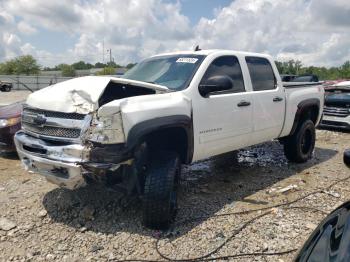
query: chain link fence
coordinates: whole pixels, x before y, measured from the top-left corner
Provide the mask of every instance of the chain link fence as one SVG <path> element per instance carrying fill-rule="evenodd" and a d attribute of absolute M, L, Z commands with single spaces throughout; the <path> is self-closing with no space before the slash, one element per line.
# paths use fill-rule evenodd
<path fill-rule="evenodd" d="M 26 90 L 29 88 L 34 91 L 34 90 L 38 90 L 46 87 L 50 85 L 65 81 L 71 79 L 72 79 L 72 77 L 50 76 L 42 76 L 40 75 L 34 76 L 12 75 L 0 75 L 0 81 L 10 82 L 13 86 L 13 90 Z"/>

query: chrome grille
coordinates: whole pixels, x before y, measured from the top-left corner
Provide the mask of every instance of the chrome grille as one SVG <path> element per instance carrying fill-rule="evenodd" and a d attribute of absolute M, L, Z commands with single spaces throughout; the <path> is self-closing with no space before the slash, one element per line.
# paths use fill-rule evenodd
<path fill-rule="evenodd" d="M 323 111 L 325 115 L 341 117 L 346 117 L 350 115 L 350 108 L 333 107 L 325 106 Z"/>
<path fill-rule="evenodd" d="M 39 126 L 27 123 L 26 123 L 24 129 L 31 132 L 36 133 L 41 135 L 58 137 L 67 138 L 78 138 L 80 135 L 80 129 L 60 128 L 56 127 L 44 126 Z"/>
<path fill-rule="evenodd" d="M 45 117 L 50 117 L 57 118 L 68 119 L 83 120 L 85 116 L 86 115 L 75 113 L 67 113 L 51 111 L 37 109 L 29 108 L 24 108 L 23 110 L 23 114 L 29 113 L 30 114 L 38 114 L 45 115 Z"/>
<path fill-rule="evenodd" d="M 86 115 L 75 113 L 68 113 L 52 111 L 41 110 L 28 107 L 24 107 L 22 115 L 22 128 L 26 131 L 35 134 L 47 137 L 53 137 L 59 139 L 69 139 L 74 140 L 79 138 L 81 133 L 82 128 L 86 125 Z"/>

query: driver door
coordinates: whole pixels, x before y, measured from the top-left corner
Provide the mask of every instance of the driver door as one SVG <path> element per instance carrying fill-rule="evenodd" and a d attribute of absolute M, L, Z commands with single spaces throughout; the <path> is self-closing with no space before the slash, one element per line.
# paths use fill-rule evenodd
<path fill-rule="evenodd" d="M 221 75 L 230 77 L 233 82 L 233 88 L 225 91 L 211 93 L 206 97 L 200 96 L 200 98 L 193 100 L 194 129 L 196 141 L 195 142 L 195 152 L 193 160 L 197 160 L 231 151 L 250 145 L 251 135 L 253 131 L 253 126 L 252 122 L 253 114 L 253 101 L 251 93 L 246 91 L 241 68 L 238 58 L 234 56 L 222 56 L 215 59 L 208 68 L 200 83 L 205 83 L 208 78 Z"/>

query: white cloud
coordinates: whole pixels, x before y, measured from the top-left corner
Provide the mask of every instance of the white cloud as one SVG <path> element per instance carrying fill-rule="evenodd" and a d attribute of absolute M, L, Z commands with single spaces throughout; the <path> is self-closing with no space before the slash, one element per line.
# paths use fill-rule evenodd
<path fill-rule="evenodd" d="M 179 3 L 171 3 L 160 0 L 145 0 L 141 1 L 135 0 L 127 1 L 123 0 L 87 1 L 70 1 L 66 0 L 58 1 L 36 0 L 10 0 L 5 5 L 5 9 L 13 15 L 22 19 L 22 24 L 17 27 L 23 31 L 27 31 L 23 25 L 32 25 L 37 27 L 40 35 L 40 27 L 46 30 L 63 32 L 78 39 L 75 45 L 61 55 L 63 59 L 55 62 L 72 62 L 78 60 L 86 60 L 90 62 L 102 61 L 103 43 L 106 49 L 111 47 L 116 62 L 124 64 L 132 61 L 136 61 L 152 54 L 170 50 L 176 48 L 178 41 L 191 38 L 192 33 L 189 19 L 181 13 L 181 7 Z M 43 61 L 51 64 L 53 61 Z"/>
<path fill-rule="evenodd" d="M 29 43 L 25 43 L 27 44 L 22 45 L 20 48 L 22 52 L 22 53 L 27 54 L 35 54 L 36 52 L 36 50 L 34 46 Z"/>
<path fill-rule="evenodd" d="M 17 26 L 19 32 L 24 34 L 31 35 L 37 33 L 37 29 L 32 26 L 29 24 L 22 21 L 18 23 Z"/>
<path fill-rule="evenodd" d="M 115 61 L 122 64 L 141 59 L 156 53 L 182 49 L 187 50 L 198 44 L 203 48 L 222 48 L 269 53 L 279 59 L 300 59 L 304 64 L 327 65 L 339 65 L 350 58 L 350 2 L 346 0 L 235 0 L 227 7 L 215 9 L 215 16 L 212 20 L 204 17 L 192 28 L 189 18 L 182 14 L 180 1 L 156 0 L 110 0 L 72 1 L 64 0 L 58 1 L 36 0 L 10 0 L 0 3 L 5 11 L 0 11 L 0 59 L 28 52 L 37 56 L 43 65 L 51 65 L 63 62 L 71 63 L 81 59 L 90 62 L 102 61 L 103 42 L 105 49 L 112 48 Z M 69 37 L 77 39 L 76 43 L 67 50 L 59 54 L 52 54 L 49 47 L 42 51 L 30 43 L 23 43 L 19 37 L 23 33 L 40 35 L 42 27 L 47 31 L 65 33 Z M 19 18 L 17 23 L 14 17 Z"/>
<path fill-rule="evenodd" d="M 258 0 L 236 0 L 229 6 L 221 10 L 213 20 L 202 18 L 195 28 L 195 40 L 204 48 L 222 48 L 269 53 L 280 59 L 300 59 L 306 64 L 329 65 L 338 65 L 350 58 L 350 46 L 343 43 L 350 41 L 350 2 L 346 0 L 329 1 L 325 0 L 300 0 L 290 1 Z M 337 57 L 333 53 L 338 53 Z"/>
<path fill-rule="evenodd" d="M 2 8 L 1 1 L 0 4 L 0 61 L 4 58 L 6 57 L 9 52 L 8 48 L 8 44 L 10 36 L 8 29 L 12 27 L 14 24 L 14 18 L 6 12 L 7 11 Z"/>
<path fill-rule="evenodd" d="M 77 4 L 81 1 L 75 1 L 75 2 L 67 0 L 54 1 L 40 0 L 9 0 L 5 2 L 4 7 L 8 12 L 23 19 L 23 21 L 29 22 L 32 24 L 41 26 L 49 29 L 53 31 L 57 31 L 64 30 L 70 32 L 75 31 L 74 26 L 79 26 L 81 14 L 83 11 L 84 6 Z"/>

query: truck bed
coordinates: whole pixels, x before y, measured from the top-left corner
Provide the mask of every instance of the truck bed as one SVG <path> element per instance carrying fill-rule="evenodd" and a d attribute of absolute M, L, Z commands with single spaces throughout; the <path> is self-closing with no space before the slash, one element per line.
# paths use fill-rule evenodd
<path fill-rule="evenodd" d="M 285 87 L 286 103 L 286 112 L 284 125 L 280 137 L 289 135 L 292 129 L 294 121 L 295 116 L 299 105 L 302 102 L 312 101 L 316 99 L 321 102 L 319 106 L 321 111 L 319 115 L 316 124 L 317 126 L 320 121 L 323 110 L 324 93 L 324 89 L 321 82 L 283 82 L 283 86 Z"/>

